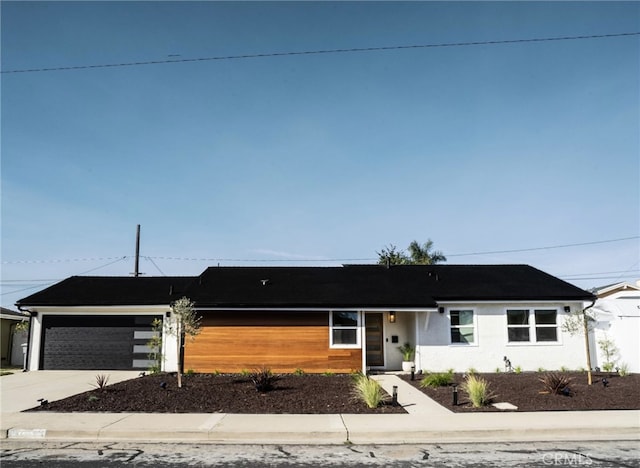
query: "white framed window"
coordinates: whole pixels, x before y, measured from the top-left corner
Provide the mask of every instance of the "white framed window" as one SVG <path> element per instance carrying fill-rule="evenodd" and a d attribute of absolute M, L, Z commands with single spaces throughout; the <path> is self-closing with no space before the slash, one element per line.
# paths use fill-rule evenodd
<path fill-rule="evenodd" d="M 450 322 L 450 334 L 451 344 L 476 344 L 475 331 L 475 323 L 474 310 L 468 309 L 460 310 L 449 310 Z"/>
<path fill-rule="evenodd" d="M 330 346 L 333 348 L 356 348 L 360 346 L 360 314 L 356 311 L 330 311 Z"/>
<path fill-rule="evenodd" d="M 506 313 L 507 317 L 507 338 L 509 343 L 553 343 L 558 342 L 558 309 L 507 309 Z"/>

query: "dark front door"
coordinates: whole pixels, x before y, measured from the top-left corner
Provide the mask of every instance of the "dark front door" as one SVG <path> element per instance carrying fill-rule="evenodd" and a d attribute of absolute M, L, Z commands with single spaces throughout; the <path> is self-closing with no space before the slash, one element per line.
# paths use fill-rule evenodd
<path fill-rule="evenodd" d="M 366 366 L 384 366 L 384 352 L 383 329 L 383 313 L 365 313 L 366 339 Z"/>

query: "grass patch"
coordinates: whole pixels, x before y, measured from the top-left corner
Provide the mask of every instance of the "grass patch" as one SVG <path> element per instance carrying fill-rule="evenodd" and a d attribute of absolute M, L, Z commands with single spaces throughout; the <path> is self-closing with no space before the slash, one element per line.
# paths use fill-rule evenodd
<path fill-rule="evenodd" d="M 445 373 L 432 373 L 428 374 L 421 380 L 420 385 L 422 387 L 438 387 L 447 386 L 451 384 L 453 380 L 453 371 L 449 371 Z"/>
<path fill-rule="evenodd" d="M 473 375 L 469 375 L 465 381 L 461 386 L 462 390 L 466 392 L 474 408 L 482 407 L 488 405 L 496 395 L 491 392 L 489 382 L 483 378 Z"/>
<path fill-rule="evenodd" d="M 379 383 L 376 381 L 363 374 L 358 374 L 353 377 L 354 381 L 354 395 L 357 399 L 362 401 L 370 408 L 376 408 L 382 405 L 383 401 L 383 391 Z"/>

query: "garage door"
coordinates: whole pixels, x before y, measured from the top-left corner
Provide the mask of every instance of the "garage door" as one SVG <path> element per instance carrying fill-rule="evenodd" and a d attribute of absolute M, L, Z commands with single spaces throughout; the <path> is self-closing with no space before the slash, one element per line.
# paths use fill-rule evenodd
<path fill-rule="evenodd" d="M 147 343 L 152 334 L 151 322 L 154 318 L 163 319 L 159 316 L 76 316 L 44 315 L 43 322 L 40 369 L 47 370 L 108 370 L 145 369 L 149 367 Z"/>

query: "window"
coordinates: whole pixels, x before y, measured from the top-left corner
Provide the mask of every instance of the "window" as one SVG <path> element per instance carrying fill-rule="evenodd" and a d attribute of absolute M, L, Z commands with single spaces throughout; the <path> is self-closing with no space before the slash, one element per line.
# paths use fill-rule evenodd
<path fill-rule="evenodd" d="M 473 310 L 450 310 L 451 330 L 451 344 L 472 344 L 475 342 L 474 335 L 474 331 L 475 327 L 474 322 L 474 314 Z"/>
<path fill-rule="evenodd" d="M 359 314 L 355 311 L 335 311 L 330 313 L 330 338 L 332 347 L 356 347 L 359 343 L 358 335 L 359 323 Z"/>
<path fill-rule="evenodd" d="M 530 342 L 529 317 L 529 310 L 507 310 L 508 336 L 508 342 Z"/>
<path fill-rule="evenodd" d="M 557 309 L 537 309 L 532 311 L 528 309 L 507 309 L 507 320 L 508 342 L 512 343 L 523 342 L 558 342 L 557 323 Z"/>
<path fill-rule="evenodd" d="M 558 340 L 557 335 L 557 311 L 554 309 L 550 309 L 546 310 L 535 310 L 535 324 L 536 342 L 555 342 Z"/>

